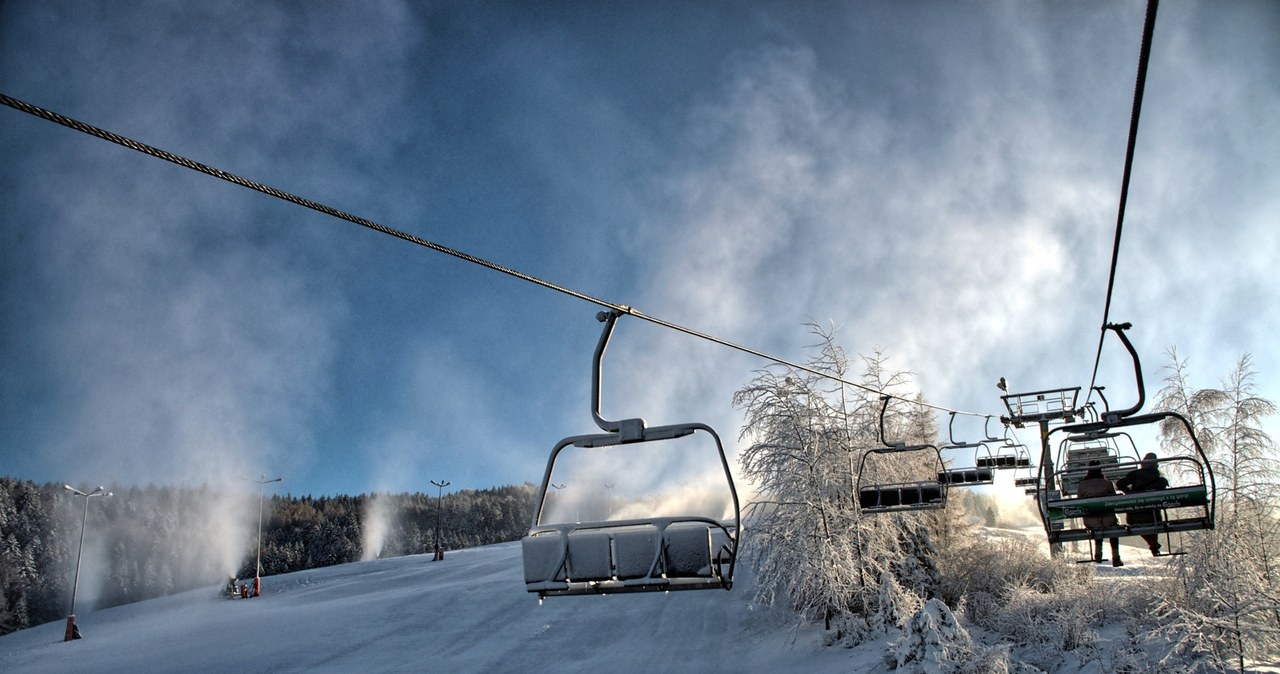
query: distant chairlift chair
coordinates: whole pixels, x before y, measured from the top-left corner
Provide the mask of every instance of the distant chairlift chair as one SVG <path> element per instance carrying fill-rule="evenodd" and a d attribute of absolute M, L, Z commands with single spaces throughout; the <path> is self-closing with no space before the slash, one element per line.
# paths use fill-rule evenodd
<path fill-rule="evenodd" d="M 1029 468 L 1031 464 L 1029 451 L 1025 445 L 1015 441 L 1009 437 L 1010 431 L 1007 427 L 1004 438 L 996 438 L 989 435 L 983 444 L 982 453 L 975 455 L 975 464 L 979 467 L 999 470 L 1010 469 Z"/>
<path fill-rule="evenodd" d="M 939 448 L 931 444 L 907 445 L 902 442 L 890 443 L 885 440 L 884 419 L 890 396 L 882 396 L 883 403 L 880 415 L 880 434 L 883 447 L 869 449 L 863 455 L 860 463 L 856 488 L 861 512 L 867 514 L 901 511 L 912 511 L 942 509 L 946 507 L 946 487 L 941 480 L 927 480 L 892 483 L 865 483 L 868 475 L 867 460 L 873 456 L 880 457 L 885 454 L 896 454 L 922 452 L 931 452 L 936 458 L 936 475 L 940 476 L 946 473 Z"/>
<path fill-rule="evenodd" d="M 593 357 L 593 419 L 607 433 L 565 437 L 551 451 L 541 485 L 530 531 L 521 542 L 526 589 L 542 598 L 553 596 L 732 588 L 741 524 L 738 498 L 722 443 L 713 429 L 699 422 L 647 428 L 642 418 L 607 421 L 600 416 L 601 361 L 620 311 L 615 310 L 598 314 L 597 318 L 606 324 Z M 673 516 L 612 521 L 549 523 L 542 521 L 556 458 L 568 446 L 591 448 L 662 441 L 692 435 L 701 430 L 714 439 L 733 505 L 733 521 L 724 522 L 701 516 Z"/>
<path fill-rule="evenodd" d="M 989 467 L 979 467 L 975 463 L 975 467 L 953 468 L 947 468 L 938 473 L 938 482 L 948 487 L 967 487 L 993 484 L 994 478 L 994 471 Z M 971 442 L 957 441 L 954 437 L 954 424 L 956 412 L 952 411 L 950 415 L 948 438 L 949 442 L 939 449 L 943 452 L 959 449 L 972 449 L 979 450 L 985 446 L 984 442 Z"/>

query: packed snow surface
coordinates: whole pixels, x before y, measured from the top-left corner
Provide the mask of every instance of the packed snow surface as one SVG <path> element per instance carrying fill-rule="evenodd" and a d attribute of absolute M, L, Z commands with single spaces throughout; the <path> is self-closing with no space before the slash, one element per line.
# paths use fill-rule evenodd
<path fill-rule="evenodd" d="M 149 672 L 372 672 L 392 671 L 505 672 L 703 672 L 762 673 L 889 672 L 884 659 L 895 637 L 850 648 L 824 646 L 822 625 L 799 625 L 793 613 L 754 605 L 750 566 L 738 566 L 734 589 L 550 598 L 541 603 L 524 589 L 519 542 L 447 552 L 443 561 L 420 555 L 353 563 L 264 578 L 261 598 L 228 600 L 214 587 L 98 611 L 82 611 L 76 619 L 85 638 L 63 643 L 65 622 L 60 620 L 0 637 L 0 672 L 144 671 Z M 1089 564 L 1103 583 L 1145 582 L 1171 572 L 1168 558 L 1156 559 L 1125 541 L 1125 567 Z M 1085 663 L 1066 653 L 1054 672 L 1107 672 L 1101 660 Z M 979 528 L 983 540 L 1040 535 L 1035 526 L 1019 530 Z M 1112 624 L 1102 630 L 1121 638 L 1124 626 Z M 1069 549 L 1068 559 L 1084 559 L 1087 549 Z"/>
<path fill-rule="evenodd" d="M 77 615 L 84 639 L 63 643 L 65 622 L 57 621 L 0 637 L 0 672 L 144 671 L 153 672 L 304 672 L 438 671 L 459 672 L 842 672 L 884 669 L 878 663 L 884 645 L 855 649 L 822 647 L 820 627 L 797 628 L 794 619 L 751 604 L 750 570 L 739 566 L 735 589 L 599 596 L 549 598 L 542 604 L 524 589 L 518 542 L 448 552 L 442 562 L 420 555 L 349 564 L 263 578 L 262 597 L 229 601 L 212 588 Z"/>

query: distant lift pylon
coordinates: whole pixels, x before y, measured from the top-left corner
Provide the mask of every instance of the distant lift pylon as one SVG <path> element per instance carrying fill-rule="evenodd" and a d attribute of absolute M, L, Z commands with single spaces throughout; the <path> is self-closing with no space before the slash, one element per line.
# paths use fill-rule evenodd
<path fill-rule="evenodd" d="M 554 447 L 547 463 L 529 533 L 521 540 L 526 589 L 540 598 L 551 596 L 732 588 L 741 524 L 739 501 L 721 439 L 711 427 L 697 422 L 648 428 L 642 418 L 607 421 L 600 415 L 601 361 L 620 311 L 613 310 L 596 315 L 605 325 L 593 358 L 593 420 L 606 433 L 566 437 Z M 732 501 L 733 519 L 727 522 L 701 516 L 668 516 L 639 519 L 549 523 L 543 519 L 556 458 L 565 447 L 598 448 L 654 442 L 689 436 L 701 430 L 712 437 L 725 475 L 727 493 Z"/>

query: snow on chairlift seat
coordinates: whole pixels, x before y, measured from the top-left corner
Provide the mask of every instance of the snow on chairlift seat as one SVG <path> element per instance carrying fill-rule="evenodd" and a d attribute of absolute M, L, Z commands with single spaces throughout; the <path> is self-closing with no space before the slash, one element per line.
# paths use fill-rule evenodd
<path fill-rule="evenodd" d="M 607 433 L 566 437 L 556 445 L 548 459 L 530 531 L 522 541 L 526 589 L 542 598 L 547 596 L 703 589 L 731 589 L 741 523 L 739 503 L 728 461 L 718 434 L 706 424 L 692 423 L 650 427 L 640 418 L 607 421 L 600 416 L 600 364 L 619 312 L 615 310 L 596 315 L 605 325 L 593 358 L 593 419 Z M 568 446 L 591 448 L 638 445 L 690 436 L 700 431 L 712 437 L 733 509 L 732 522 L 691 515 L 591 522 L 543 523 L 542 518 L 557 457 Z"/>
<path fill-rule="evenodd" d="M 726 567 L 732 562 L 731 533 L 724 524 L 708 518 L 686 517 L 665 517 L 648 520 L 631 520 L 545 525 L 535 528 L 522 541 L 526 590 L 545 596 L 620 593 L 625 592 L 720 588 L 728 589 L 733 581 Z"/>

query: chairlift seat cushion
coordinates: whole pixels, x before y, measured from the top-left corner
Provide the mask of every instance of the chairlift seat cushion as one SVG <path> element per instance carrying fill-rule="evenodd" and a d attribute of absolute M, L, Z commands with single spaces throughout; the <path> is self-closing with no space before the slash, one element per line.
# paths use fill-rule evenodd
<path fill-rule="evenodd" d="M 564 545 L 563 536 L 558 532 L 552 531 L 524 537 L 522 541 L 522 551 L 525 579 L 527 583 L 536 583 L 546 581 L 561 581 L 565 580 L 564 569 Z"/>
<path fill-rule="evenodd" d="M 609 533 L 602 531 L 576 531 L 568 534 L 567 572 L 568 578 L 573 581 L 606 580 L 614 578 L 611 563 L 611 539 Z"/>
<path fill-rule="evenodd" d="M 980 468 L 995 469 L 1001 469 L 1021 467 L 1025 467 L 1030 464 L 1027 459 L 1018 457 L 1014 455 L 997 455 L 988 457 L 979 457 L 976 461 L 976 467 Z"/>
<path fill-rule="evenodd" d="M 943 485 L 939 482 L 925 481 L 905 484 L 885 485 L 876 485 L 861 487 L 859 493 L 859 502 L 862 509 L 868 512 L 900 510 L 920 510 L 941 508 L 945 502 Z"/>
<path fill-rule="evenodd" d="M 915 505 L 920 503 L 925 500 L 922 491 L 918 486 L 910 486 L 900 489 L 902 505 Z"/>
<path fill-rule="evenodd" d="M 943 484 L 956 485 L 970 485 L 989 484 L 993 482 L 993 475 L 991 469 L 967 468 L 944 471 L 938 474 L 938 482 Z"/>
<path fill-rule="evenodd" d="M 864 509 L 875 509 L 901 506 L 901 491 L 896 487 L 889 487 L 885 488 L 872 486 L 861 488 L 859 495 L 860 506 Z"/>
<path fill-rule="evenodd" d="M 653 573 L 660 551 L 658 530 L 650 525 L 645 527 L 626 530 L 619 530 L 613 533 L 613 541 L 615 557 L 615 573 L 618 578 L 623 580 L 650 577 Z"/>
<path fill-rule="evenodd" d="M 664 557 L 665 569 L 668 576 L 677 577 L 698 577 L 711 575 L 711 542 L 710 527 L 700 524 L 674 524 L 667 527 L 665 533 Z"/>

